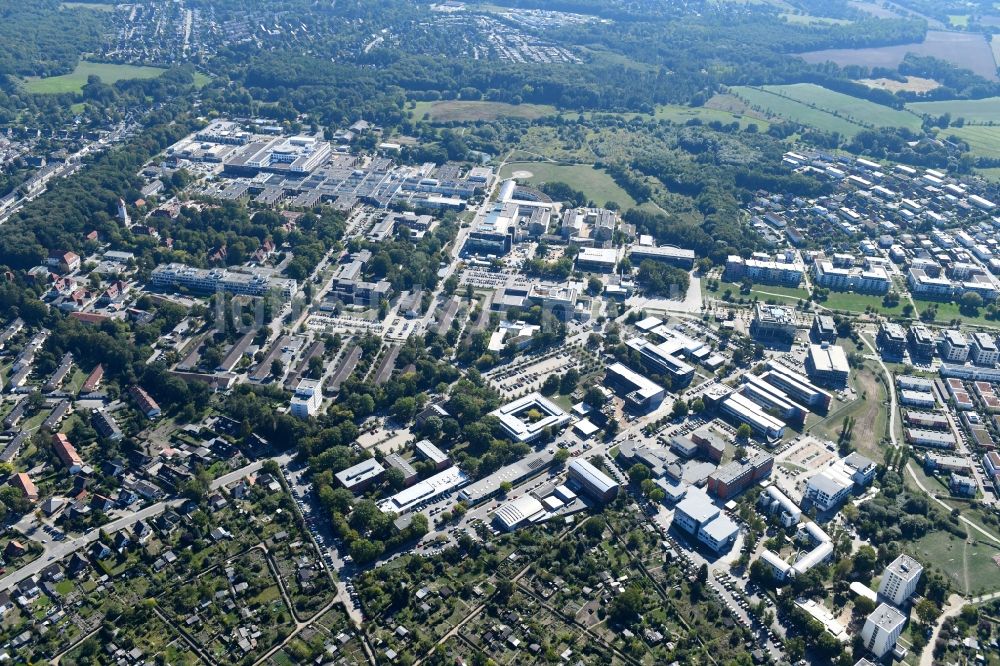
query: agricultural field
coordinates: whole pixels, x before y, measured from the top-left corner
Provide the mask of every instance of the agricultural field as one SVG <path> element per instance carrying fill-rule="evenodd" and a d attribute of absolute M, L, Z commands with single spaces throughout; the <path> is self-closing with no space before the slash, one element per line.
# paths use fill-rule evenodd
<path fill-rule="evenodd" d="M 412 112 L 412 117 L 417 120 L 426 118 L 432 122 L 442 123 L 488 121 L 503 117 L 520 118 L 532 120 L 556 113 L 556 109 L 548 105 L 525 104 L 515 105 L 497 102 L 449 100 L 450 101 L 416 102 Z"/>
<path fill-rule="evenodd" d="M 849 20 L 817 16 L 806 14 L 782 13 L 779 16 L 791 24 L 814 25 L 844 25 L 852 23 Z"/>
<path fill-rule="evenodd" d="M 615 201 L 624 209 L 636 206 L 635 200 L 606 173 L 589 165 L 581 164 L 569 165 L 540 162 L 517 162 L 505 164 L 500 174 L 501 178 L 514 177 L 520 182 L 536 185 L 545 182 L 563 182 L 575 189 L 581 191 L 598 205 L 602 205 L 608 201 Z"/>
<path fill-rule="evenodd" d="M 847 137 L 852 137 L 865 128 L 860 125 L 826 111 L 763 89 L 743 86 L 730 89 L 734 94 L 740 97 L 753 108 L 781 119 L 788 120 L 829 132 L 835 132 Z"/>
<path fill-rule="evenodd" d="M 121 80 L 134 79 L 149 79 L 159 77 L 165 70 L 161 68 L 80 61 L 72 73 L 58 76 L 43 78 L 29 78 L 22 83 L 24 88 L 28 93 L 45 94 L 72 93 L 80 92 L 87 81 L 89 76 L 94 75 L 99 76 L 104 83 L 111 84 Z"/>
<path fill-rule="evenodd" d="M 902 62 L 907 53 L 914 53 L 921 56 L 931 56 L 950 62 L 959 67 L 968 69 L 990 80 L 997 80 L 996 66 L 990 45 L 981 34 L 936 30 L 929 30 L 923 42 L 881 47 L 848 49 L 828 49 L 797 54 L 809 63 L 821 63 L 831 61 L 841 66 L 856 65 L 895 68 Z"/>
<path fill-rule="evenodd" d="M 947 113 L 951 115 L 952 119 L 962 118 L 968 123 L 981 123 L 1000 122 L 1000 96 L 976 100 L 956 100 L 925 102 L 918 102 L 907 104 L 907 109 L 919 114 L 927 114 L 933 116 L 939 116 Z"/>
<path fill-rule="evenodd" d="M 940 87 L 939 83 L 932 79 L 910 76 L 905 76 L 903 81 L 898 81 L 894 79 L 885 78 L 871 79 L 860 79 L 856 81 L 873 89 L 880 89 L 895 93 L 902 91 L 924 93 Z"/>
<path fill-rule="evenodd" d="M 904 127 L 914 130 L 919 130 L 922 123 L 921 118 L 914 114 L 897 110 L 811 84 L 794 84 L 778 86 L 763 86 L 763 90 L 822 110 L 839 117 L 845 118 L 858 124 L 888 127 Z"/>
<path fill-rule="evenodd" d="M 946 137 L 955 136 L 969 144 L 970 151 L 977 156 L 996 158 L 1000 157 L 1000 126 L 967 125 L 959 128 L 949 128 L 938 132 L 938 137 Z"/>

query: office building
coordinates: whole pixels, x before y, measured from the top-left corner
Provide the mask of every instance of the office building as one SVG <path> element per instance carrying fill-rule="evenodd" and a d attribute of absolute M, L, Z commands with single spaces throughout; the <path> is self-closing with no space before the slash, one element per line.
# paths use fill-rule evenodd
<path fill-rule="evenodd" d="M 787 422 L 803 423 L 809 410 L 791 399 L 785 392 L 757 376 L 750 374 L 745 374 L 741 377 L 744 383 L 738 388 L 739 393 L 763 408 L 771 414 Z"/>
<path fill-rule="evenodd" d="M 614 389 L 624 396 L 626 404 L 636 410 L 647 411 L 654 409 L 663 401 L 665 394 L 665 389 L 652 381 L 633 371 L 623 364 L 617 362 L 606 367 L 605 384 Z"/>
<path fill-rule="evenodd" d="M 605 503 L 610 501 L 617 496 L 619 489 L 619 484 L 587 460 L 578 458 L 570 462 L 568 469 L 569 478 L 579 484 L 584 493 L 596 500 Z"/>
<path fill-rule="evenodd" d="M 756 434 L 769 439 L 776 439 L 781 437 L 786 425 L 784 421 L 769 414 L 759 405 L 740 393 L 728 391 L 727 387 L 723 386 L 718 389 L 721 393 L 715 397 L 710 390 L 705 396 L 709 402 L 717 405 L 721 413 L 731 418 L 738 424 L 747 424 Z"/>
<path fill-rule="evenodd" d="M 823 343 L 818 345 L 814 344 L 809 347 L 805 365 L 810 378 L 820 384 L 831 386 L 842 386 L 846 385 L 850 372 L 850 367 L 848 363 L 846 354 L 840 346 Z"/>
<path fill-rule="evenodd" d="M 923 571 L 922 565 L 911 557 L 905 554 L 901 554 L 885 568 L 879 587 L 878 593 L 894 605 L 900 607 L 912 597 L 916 590 Z"/>
<path fill-rule="evenodd" d="M 417 472 L 409 462 L 396 453 L 385 455 L 384 462 L 389 468 L 399 470 L 402 475 L 404 487 L 411 487 L 416 481 L 418 476 Z"/>
<path fill-rule="evenodd" d="M 601 248 L 581 247 L 576 258 L 576 265 L 578 269 L 587 272 L 596 272 L 609 273 L 614 272 L 617 262 L 618 250 L 613 248 Z"/>
<path fill-rule="evenodd" d="M 442 495 L 460 488 L 469 482 L 469 477 L 462 471 L 456 467 L 452 467 L 417 483 L 379 502 L 378 506 L 383 512 L 398 515 L 407 513 L 426 503 L 434 500 Z"/>
<path fill-rule="evenodd" d="M 422 458 L 432 464 L 437 471 L 445 469 L 451 465 L 451 461 L 449 456 L 428 440 L 424 439 L 417 442 L 414 446 L 416 453 Z"/>
<path fill-rule="evenodd" d="M 907 339 L 905 330 L 898 324 L 891 322 L 883 322 L 879 330 L 876 340 L 879 350 L 883 355 L 900 358 L 904 355 L 906 349 Z"/>
<path fill-rule="evenodd" d="M 794 308 L 756 303 L 750 329 L 750 335 L 757 340 L 791 343 L 794 339 L 796 334 L 796 318 Z"/>
<path fill-rule="evenodd" d="M 667 245 L 658 247 L 639 245 L 633 245 L 629 251 L 630 262 L 636 268 L 645 260 L 658 261 L 689 270 L 693 268 L 695 259 L 694 251 Z"/>
<path fill-rule="evenodd" d="M 880 658 L 893 649 L 906 623 L 906 617 L 893 607 L 883 603 L 872 613 L 868 617 L 862 629 L 862 637 L 865 648 L 877 657 Z"/>
<path fill-rule="evenodd" d="M 515 442 L 531 442 L 542 436 L 547 429 L 554 430 L 565 426 L 572 419 L 569 415 L 547 398 L 536 392 L 513 401 L 489 413 L 498 419 L 506 434 Z"/>
<path fill-rule="evenodd" d="M 771 514 L 778 513 L 780 522 L 783 527 L 789 527 L 798 524 L 801 518 L 801 509 L 779 489 L 773 485 L 769 485 L 761 495 L 759 501 L 766 511 Z"/>
<path fill-rule="evenodd" d="M 384 467 L 377 461 L 373 457 L 343 470 L 335 474 L 336 480 L 345 488 L 356 494 L 362 491 L 381 478 L 385 471 Z"/>
<path fill-rule="evenodd" d="M 830 468 L 821 471 L 808 479 L 804 499 L 810 500 L 819 511 L 828 511 L 838 505 L 850 495 L 854 486 L 854 480 L 837 468 Z"/>
<path fill-rule="evenodd" d="M 676 390 L 689 385 L 694 376 L 694 368 L 679 358 L 675 352 L 676 345 L 672 345 L 668 342 L 656 345 L 643 338 L 633 338 L 625 342 L 628 347 L 637 351 L 644 366 L 651 372 L 669 377 L 672 389 Z"/>
<path fill-rule="evenodd" d="M 720 553 L 728 551 L 738 535 L 739 529 L 735 522 L 722 513 L 702 490 L 695 488 L 689 488 L 684 497 L 676 506 L 674 512 L 673 525 L 690 535 L 715 552 Z"/>
<path fill-rule="evenodd" d="M 723 500 L 728 500 L 770 475 L 773 465 L 773 456 L 767 453 L 757 451 L 751 453 L 744 460 L 735 460 L 718 468 L 708 477 L 707 486 L 708 491 Z"/>
<path fill-rule="evenodd" d="M 818 412 L 825 412 L 829 407 L 832 401 L 832 395 L 826 391 L 812 384 L 807 377 L 791 370 L 786 366 L 770 359 L 765 364 L 768 370 L 761 378 L 782 390 L 796 401 L 807 406 L 812 410 Z"/>
<path fill-rule="evenodd" d="M 224 269 L 201 269 L 177 263 L 171 263 L 158 266 L 152 271 L 150 281 L 152 286 L 163 289 L 184 288 L 195 292 L 210 293 L 221 291 L 247 296 L 263 296 L 273 292 L 286 300 L 291 299 L 296 294 L 297 286 L 294 280 L 282 278 L 275 278 L 262 273 L 247 273 L 235 272 Z"/>

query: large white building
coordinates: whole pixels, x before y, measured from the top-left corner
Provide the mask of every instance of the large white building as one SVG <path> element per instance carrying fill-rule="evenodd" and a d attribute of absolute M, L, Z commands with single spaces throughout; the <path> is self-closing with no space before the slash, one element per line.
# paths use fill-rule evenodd
<path fill-rule="evenodd" d="M 569 415 L 549 399 L 536 392 L 513 401 L 489 413 L 498 419 L 505 432 L 516 442 L 530 442 L 540 438 L 547 428 L 555 429 L 567 425 L 571 419 Z"/>
<path fill-rule="evenodd" d="M 769 259 L 744 259 L 736 255 L 732 255 L 727 258 L 726 268 L 724 275 L 725 279 L 736 282 L 747 278 L 754 283 L 796 286 L 802 281 L 805 270 L 804 265 L 797 260 L 789 261 L 777 261 Z"/>
<path fill-rule="evenodd" d="M 953 329 L 948 329 L 941 337 L 941 358 L 950 363 L 964 363 L 969 357 L 969 342 L 962 333 Z"/>
<path fill-rule="evenodd" d="M 273 291 L 286 300 L 295 296 L 298 287 L 294 280 L 283 278 L 276 278 L 260 273 L 245 273 L 235 272 L 224 269 L 201 269 L 178 263 L 170 263 L 156 267 L 152 272 L 150 280 L 153 287 L 168 289 L 180 287 L 199 292 L 209 292 L 224 291 L 238 295 L 253 296 L 263 296 Z"/>
<path fill-rule="evenodd" d="M 530 495 L 525 495 L 504 504 L 494 513 L 494 522 L 502 529 L 506 531 L 512 531 L 526 522 L 531 522 L 546 514 L 545 509 L 539 500 Z"/>
<path fill-rule="evenodd" d="M 321 386 L 321 382 L 317 380 L 307 379 L 303 379 L 298 384 L 296 388 L 290 404 L 290 414 L 299 418 L 305 419 L 316 414 L 321 406 L 323 399 Z"/>
<path fill-rule="evenodd" d="M 739 534 L 739 526 L 727 516 L 723 514 L 703 490 L 692 487 L 686 493 L 684 499 L 679 502 L 675 508 L 673 522 L 678 528 L 691 535 L 717 553 L 727 552 Z"/>
<path fill-rule="evenodd" d="M 891 280 L 885 269 L 876 266 L 866 270 L 858 267 L 844 268 L 834 266 L 832 262 L 825 260 L 817 260 L 814 264 L 814 272 L 817 285 L 837 291 L 853 291 L 857 293 L 876 294 L 884 294 L 888 292 L 891 286 Z"/>
<path fill-rule="evenodd" d="M 850 366 L 843 348 L 827 343 L 823 343 L 819 345 L 810 345 L 805 365 L 810 378 L 820 383 L 840 386 L 846 384 L 850 373 Z"/>
<path fill-rule="evenodd" d="M 878 593 L 896 606 L 902 606 L 915 592 L 923 571 L 922 565 L 908 555 L 902 554 L 886 567 L 881 580 Z"/>
<path fill-rule="evenodd" d="M 876 656 L 880 658 L 893 649 L 906 623 L 906 617 L 896 609 L 883 602 L 874 612 L 869 615 L 862 629 L 862 637 L 865 648 Z"/>
<path fill-rule="evenodd" d="M 990 334 L 982 332 L 975 332 L 970 336 L 971 340 L 970 347 L 970 355 L 973 362 L 978 365 L 989 367 L 995 366 L 1000 354 L 994 339 Z"/>
<path fill-rule="evenodd" d="M 819 511 L 828 511 L 837 505 L 849 496 L 854 486 L 854 480 L 837 468 L 831 468 L 820 471 L 808 480 L 804 497 L 812 501 Z"/>

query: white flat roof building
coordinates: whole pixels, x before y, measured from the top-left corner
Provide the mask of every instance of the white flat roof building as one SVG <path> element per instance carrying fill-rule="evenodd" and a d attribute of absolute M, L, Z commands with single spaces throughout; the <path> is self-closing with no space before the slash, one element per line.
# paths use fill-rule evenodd
<path fill-rule="evenodd" d="M 907 554 L 902 554 L 886 567 L 881 580 L 878 592 L 896 606 L 900 606 L 912 596 L 916 589 L 923 571 L 922 565 Z"/>
<path fill-rule="evenodd" d="M 873 613 L 869 615 L 862 630 L 862 638 L 866 649 L 876 656 L 880 658 L 893 649 L 906 623 L 906 617 L 893 607 L 883 602 Z"/>
<path fill-rule="evenodd" d="M 530 442 L 541 436 L 546 428 L 559 428 L 568 424 L 571 419 L 569 415 L 554 403 L 539 393 L 535 392 L 513 401 L 489 413 L 498 419 L 506 433 L 516 442 Z M 531 412 L 537 412 L 541 417 L 533 421 L 528 417 Z"/>
<path fill-rule="evenodd" d="M 377 461 L 373 458 L 370 458 L 335 474 L 335 478 L 347 489 L 356 492 L 366 487 L 384 473 L 384 467 Z"/>
<path fill-rule="evenodd" d="M 382 501 L 378 505 L 382 512 L 400 514 L 407 513 L 419 504 L 433 499 L 449 491 L 460 487 L 469 481 L 469 477 L 459 469 L 453 467 L 417 483 Z"/>

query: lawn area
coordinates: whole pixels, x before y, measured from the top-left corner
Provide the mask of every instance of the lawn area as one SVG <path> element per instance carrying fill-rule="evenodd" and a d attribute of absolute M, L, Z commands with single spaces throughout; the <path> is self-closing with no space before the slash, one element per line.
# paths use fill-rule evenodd
<path fill-rule="evenodd" d="M 727 289 L 732 291 L 732 298 L 737 300 L 740 296 L 752 298 L 756 297 L 765 302 L 771 300 L 794 305 L 800 300 L 807 300 L 809 295 L 806 289 L 767 285 L 753 285 L 749 295 L 741 294 L 741 285 L 736 283 L 720 281 L 718 291 L 705 293 L 719 299 Z M 707 281 L 702 280 L 703 287 Z"/>
<path fill-rule="evenodd" d="M 950 25 L 960 28 L 967 28 L 969 24 L 970 16 L 968 15 L 948 15 Z"/>
<path fill-rule="evenodd" d="M 943 323 L 948 322 L 954 319 L 960 319 L 963 323 L 972 325 L 981 326 L 989 328 L 1000 329 L 1000 321 L 995 321 L 987 320 L 983 315 L 983 309 L 978 316 L 969 316 L 962 313 L 958 304 L 946 302 L 929 301 L 914 299 L 918 313 L 922 312 L 930 305 L 937 305 L 937 313 L 935 321 L 939 323 Z"/>
<path fill-rule="evenodd" d="M 1000 590 L 1000 567 L 992 558 L 1000 553 L 997 549 L 977 539 L 971 543 L 965 539 L 961 539 L 947 532 L 939 531 L 925 535 L 910 546 L 918 559 L 925 559 L 935 565 L 964 594 L 976 596 L 982 594 Z"/>
<path fill-rule="evenodd" d="M 26 92 L 40 94 L 72 93 L 79 92 L 87 82 L 89 76 L 97 74 L 105 84 L 112 84 L 120 80 L 133 79 L 149 79 L 159 77 L 165 70 L 161 68 L 80 61 L 72 73 L 58 76 L 43 78 L 30 78 L 24 81 L 23 86 Z"/>
<path fill-rule="evenodd" d="M 906 108 L 919 114 L 928 114 L 934 116 L 939 116 L 949 112 L 953 119 L 962 118 L 967 122 L 982 123 L 1000 120 L 1000 96 L 974 100 L 955 100 L 907 103 Z"/>
<path fill-rule="evenodd" d="M 746 101 L 751 107 L 825 131 L 835 132 L 852 137 L 867 126 L 886 127 L 904 127 L 916 130 L 920 129 L 922 120 L 918 115 L 894 109 L 834 91 L 812 84 L 793 84 L 757 88 L 742 86 L 731 88 L 732 92 Z"/>
<path fill-rule="evenodd" d="M 830 292 L 827 299 L 818 304 L 830 310 L 843 310 L 862 313 L 869 307 L 886 314 L 900 314 L 906 301 L 903 297 L 897 306 L 890 308 L 884 307 L 882 296 L 877 296 L 847 292 Z"/>
<path fill-rule="evenodd" d="M 986 179 L 995 182 L 1000 182 L 1000 167 L 992 168 L 976 169 L 976 173 L 977 173 Z"/>
<path fill-rule="evenodd" d="M 446 100 L 448 101 L 417 102 L 411 112 L 414 119 L 419 120 L 426 116 L 431 122 L 466 122 L 494 120 L 501 117 L 522 118 L 532 120 L 556 113 L 556 109 L 549 105 L 524 104 L 516 105 L 498 102 L 478 101 Z"/>
<path fill-rule="evenodd" d="M 888 407 L 883 404 L 886 398 L 884 385 L 876 377 L 871 370 L 867 369 L 852 372 L 851 384 L 859 396 L 856 400 L 833 407 L 823 420 L 809 427 L 809 431 L 816 435 L 836 442 L 840 434 L 845 418 L 855 418 L 852 443 L 859 453 L 877 462 L 884 461 L 884 451 L 881 443 L 886 431 L 888 416 Z"/>
<path fill-rule="evenodd" d="M 501 171 L 500 178 L 509 178 L 518 172 L 523 172 L 517 176 L 520 182 L 536 185 L 545 182 L 563 182 L 575 189 L 583 192 L 585 196 L 599 206 L 603 206 L 607 201 L 616 201 L 624 210 L 636 206 L 636 201 L 605 172 L 592 166 L 583 164 L 565 165 L 540 162 L 507 163 Z"/>

